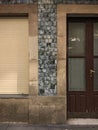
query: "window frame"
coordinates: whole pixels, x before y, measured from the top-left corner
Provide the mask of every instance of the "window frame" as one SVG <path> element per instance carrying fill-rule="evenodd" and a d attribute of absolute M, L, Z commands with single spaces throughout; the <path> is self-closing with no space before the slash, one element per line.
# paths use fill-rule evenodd
<path fill-rule="evenodd" d="M 10 4 L 6 5 L 2 4 L 0 6 L 0 17 L 24 17 L 24 16 L 28 17 L 28 23 L 29 27 L 27 28 L 29 28 L 28 32 L 29 36 L 29 44 L 28 42 L 29 46 L 28 50 L 29 58 L 29 81 L 28 85 L 29 89 L 29 94 L 0 94 L 0 98 L 28 98 L 28 97 L 31 93 L 33 95 L 38 95 L 38 27 L 37 16 L 38 18 L 37 14 L 38 10 L 37 12 L 37 4 Z M 33 54 L 32 52 L 33 50 Z M 33 67 L 33 71 L 32 69 Z"/>

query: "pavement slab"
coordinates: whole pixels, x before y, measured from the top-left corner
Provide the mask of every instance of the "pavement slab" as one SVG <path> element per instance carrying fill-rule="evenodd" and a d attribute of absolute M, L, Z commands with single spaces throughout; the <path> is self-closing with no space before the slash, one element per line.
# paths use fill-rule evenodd
<path fill-rule="evenodd" d="M 98 126 L 69 126 L 68 130 L 98 130 Z"/>
<path fill-rule="evenodd" d="M 7 130 L 8 126 L 8 124 L 0 124 L 0 130 Z"/>
<path fill-rule="evenodd" d="M 22 125 L 24 126 L 20 125 L 18 126 L 16 125 L 8 125 L 10 126 L 6 129 L 9 130 L 49 130 L 48 127 L 43 127 L 31 126 L 27 125 L 29 126 L 25 125 L 27 126 Z"/>
<path fill-rule="evenodd" d="M 0 130 L 98 130 L 98 125 L 94 126 L 96 125 L 91 126 L 89 125 L 80 125 L 82 126 L 78 125 L 62 125 L 64 126 L 60 125 L 54 125 L 48 126 L 50 125 L 43 126 L 35 125 L 37 126 L 33 125 L 24 125 L 16 124 L 18 125 L 14 124 L 0 124 Z"/>

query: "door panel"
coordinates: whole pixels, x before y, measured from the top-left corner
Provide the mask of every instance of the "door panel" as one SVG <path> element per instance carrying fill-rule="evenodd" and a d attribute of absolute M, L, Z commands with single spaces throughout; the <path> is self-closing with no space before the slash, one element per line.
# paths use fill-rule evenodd
<path fill-rule="evenodd" d="M 93 73 L 94 78 L 91 80 L 94 80 L 93 85 L 93 90 L 92 91 L 93 95 L 92 93 L 93 97 L 92 95 L 93 101 L 92 100 L 93 104 L 92 102 L 93 108 L 93 113 L 94 115 L 93 116 L 97 118 L 98 118 L 98 21 L 95 21 L 93 24 L 93 33 L 94 31 L 93 36 L 93 47 L 94 45 L 93 49 L 94 47 L 93 54 L 93 60 L 92 58 L 93 62 L 94 65 L 92 66 L 94 66 Z"/>
<path fill-rule="evenodd" d="M 97 112 L 98 112 L 98 94 L 94 94 L 94 111 Z"/>
<path fill-rule="evenodd" d="M 73 56 L 78 56 L 76 55 L 80 56 L 78 55 L 82 56 L 85 55 L 85 24 L 84 23 L 80 23 L 76 22 L 78 23 L 69 23 L 68 27 L 69 25 L 69 33 L 68 42 L 69 42 L 68 46 L 69 48 L 68 55 Z"/>
<path fill-rule="evenodd" d="M 85 89 L 85 62 L 84 58 L 69 58 L 68 60 L 69 68 L 68 73 L 69 79 L 68 77 L 69 81 L 68 79 L 69 88 L 69 91 L 84 91 Z"/>
<path fill-rule="evenodd" d="M 74 92 L 76 93 L 72 92 L 73 93 L 70 92 L 69 91 L 68 100 L 68 117 L 74 118 L 72 117 L 79 118 L 77 117 L 81 118 L 79 117 L 85 117 L 86 115 L 84 114 L 87 114 L 87 98 L 85 93 L 81 92 L 82 93 L 78 92 Z"/>
<path fill-rule="evenodd" d="M 94 56 L 96 56 L 97 55 L 98 57 L 98 22 L 97 22 L 95 23 L 94 24 L 94 31 L 93 35 L 94 39 Z"/>
<path fill-rule="evenodd" d="M 98 91 L 98 58 L 94 58 L 94 91 Z"/>
<path fill-rule="evenodd" d="M 77 112 L 85 112 L 86 110 L 86 98 L 85 94 L 81 93 L 73 94 L 75 93 L 71 94 L 70 92 L 69 100 L 68 98 L 69 102 L 73 102 L 69 104 L 69 108 L 70 112 L 74 112 L 72 111 Z M 78 104 L 78 105 L 77 106 L 77 104 Z"/>

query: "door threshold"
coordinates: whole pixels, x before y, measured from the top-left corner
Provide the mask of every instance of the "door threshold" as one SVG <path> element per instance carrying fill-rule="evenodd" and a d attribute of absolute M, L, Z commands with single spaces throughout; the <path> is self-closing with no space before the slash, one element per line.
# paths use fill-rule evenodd
<path fill-rule="evenodd" d="M 98 125 L 98 119 L 84 118 L 71 118 L 67 120 L 67 124 L 72 125 Z"/>

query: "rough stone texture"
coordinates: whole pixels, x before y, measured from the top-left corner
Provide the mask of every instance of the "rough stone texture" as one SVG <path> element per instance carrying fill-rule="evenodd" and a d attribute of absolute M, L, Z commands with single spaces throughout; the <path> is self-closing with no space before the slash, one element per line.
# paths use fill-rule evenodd
<path fill-rule="evenodd" d="M 28 115 L 29 111 L 27 110 L 29 109 L 28 104 L 28 99 L 0 99 L 0 115 L 1 119 L 0 117 L 0 122 L 28 122 L 28 117 L 29 119 Z"/>
<path fill-rule="evenodd" d="M 54 0 L 54 3 L 58 4 L 62 3 L 67 4 L 76 4 L 74 3 L 79 4 L 97 4 L 98 2 L 97 0 Z"/>
<path fill-rule="evenodd" d="M 74 125 L 46 125 L 48 126 L 39 125 L 41 126 L 37 125 L 20 125 L 22 124 L 17 125 L 13 124 L 15 125 L 11 124 L 7 124 L 9 125 L 4 124 L 3 123 L 1 127 L 0 125 L 0 130 L 98 130 L 98 125 L 92 125 L 92 122 L 91 125 L 78 125 L 80 124 Z M 92 121 L 93 123 L 93 120 Z"/>
<path fill-rule="evenodd" d="M 26 3 L 27 4 L 32 3 L 36 3 L 37 2 L 39 4 L 62 4 L 60 3 L 67 4 L 75 4 L 73 3 L 80 4 L 84 4 L 82 3 L 89 4 L 98 4 L 98 0 L 0 0 L 0 4 L 3 4 L 1 3 L 6 4 L 22 4 Z"/>
<path fill-rule="evenodd" d="M 40 5 L 38 6 L 39 14 L 38 12 L 39 30 L 39 87 L 40 89 L 39 94 L 42 95 L 55 95 L 56 93 L 56 88 L 57 80 L 56 82 L 57 70 L 57 44 L 56 46 L 57 41 L 57 37 L 56 32 L 57 34 L 56 25 L 57 27 L 56 18 L 56 5 Z"/>
<path fill-rule="evenodd" d="M 22 4 L 26 3 L 27 4 L 37 2 L 34 0 L 0 0 L 0 4 L 3 4 L 1 3 L 6 4 L 21 4 L 22 2 Z"/>
<path fill-rule="evenodd" d="M 0 0 L 0 3 L 7 4 L 22 4 L 27 3 L 25 4 L 34 3 L 38 3 L 38 33 L 39 51 L 39 87 L 39 95 L 49 96 L 52 95 L 56 95 L 57 93 L 57 5 L 55 4 L 75 4 L 73 3 L 80 4 L 97 4 L 98 2 L 98 0 Z M 34 49 L 36 48 L 32 48 L 32 54 Z M 32 28 L 31 31 L 32 33 Z M 30 55 L 31 57 L 31 52 Z M 33 78 L 32 76 L 31 79 Z M 34 88 L 33 86 L 32 88 Z"/>
<path fill-rule="evenodd" d="M 32 106 L 29 113 L 29 123 L 38 124 L 64 124 L 66 120 L 65 111 L 66 106 L 65 101 L 65 97 L 57 97 L 53 96 L 55 97 L 51 96 L 53 97 L 34 97 L 31 99 L 30 100 L 30 105 Z"/>
<path fill-rule="evenodd" d="M 28 3 L 34 3 L 38 2 L 38 24 L 36 21 L 37 15 L 35 12 L 31 12 L 30 17 L 29 15 L 30 22 L 29 20 L 30 26 L 30 36 L 29 40 L 30 44 L 30 92 L 29 99 L 0 99 L 0 118 L 1 116 L 0 121 L 7 121 L 12 122 L 10 121 L 21 122 L 28 122 L 34 124 L 64 124 L 66 120 L 66 89 L 66 83 L 64 79 L 66 80 L 65 70 L 66 66 L 65 62 L 66 58 L 66 55 L 64 51 L 65 50 L 67 50 L 63 48 L 64 42 L 66 47 L 65 30 L 66 30 L 65 25 L 65 24 L 62 24 L 62 20 L 66 23 L 66 18 L 65 20 L 66 15 L 62 16 L 63 12 L 60 16 L 58 20 L 57 19 L 57 6 L 56 4 L 66 3 L 67 4 L 71 4 L 75 3 L 80 4 L 84 3 L 87 4 L 93 4 L 98 3 L 97 0 L 96 1 L 86 0 L 54 0 L 20 0 L 1 0 L 0 3 L 8 4 L 13 3 L 11 4 Z M 46 97 L 44 96 L 38 96 L 38 85 L 37 87 L 38 81 L 38 74 L 37 70 L 38 66 L 38 53 L 38 49 L 39 51 L 39 95 L 46 95 Z M 59 41 L 58 47 L 62 49 L 58 49 L 58 65 L 57 62 L 57 36 L 59 36 L 58 39 L 58 43 Z M 58 11 L 61 13 L 62 11 L 66 7 L 62 7 L 64 8 Z M 58 77 L 57 74 L 57 64 L 58 66 Z M 57 27 L 57 21 L 59 21 L 58 24 L 58 28 Z M 57 77 L 58 79 L 58 87 L 57 84 Z M 37 24 L 38 26 L 38 33 L 37 30 Z M 9 11 L 11 11 L 10 8 L 9 6 Z M 36 44 L 39 43 L 39 46 Z M 71 12 L 70 8 L 69 9 Z M 58 32 L 57 29 L 59 30 Z M 59 32 L 58 34 L 56 33 Z M 57 92 L 58 89 L 58 94 Z"/>

